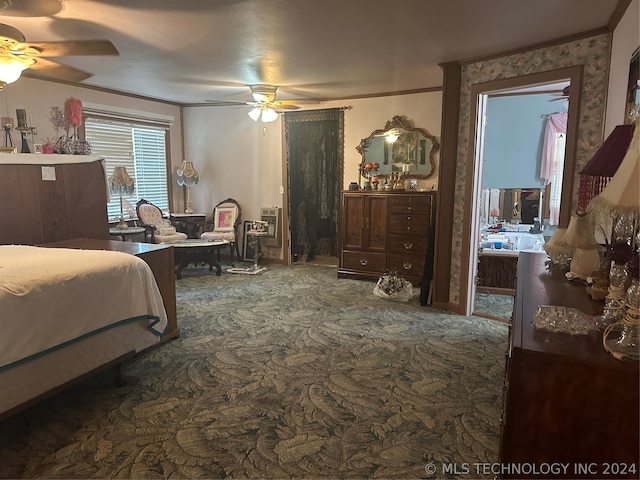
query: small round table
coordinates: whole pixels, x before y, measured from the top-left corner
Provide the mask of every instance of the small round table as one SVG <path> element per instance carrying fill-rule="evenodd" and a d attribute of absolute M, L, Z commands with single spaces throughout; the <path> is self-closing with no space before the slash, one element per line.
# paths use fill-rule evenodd
<path fill-rule="evenodd" d="M 144 227 L 136 227 L 120 228 L 114 227 L 109 229 L 109 234 L 115 236 L 120 236 L 123 242 L 125 241 L 127 236 L 139 234 L 144 233 L 145 229 Z"/>

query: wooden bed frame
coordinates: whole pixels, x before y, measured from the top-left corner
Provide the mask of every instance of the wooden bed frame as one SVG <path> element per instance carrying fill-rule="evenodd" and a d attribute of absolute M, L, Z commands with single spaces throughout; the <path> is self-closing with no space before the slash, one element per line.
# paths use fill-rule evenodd
<path fill-rule="evenodd" d="M 84 156 L 17 154 L 0 153 L 0 244 L 19 244 L 102 250 L 123 251 L 140 257 L 151 267 L 162 297 L 168 319 L 168 329 L 162 341 L 178 337 L 175 291 L 175 271 L 172 247 L 168 246 L 116 241 L 110 240 L 106 206 L 108 194 L 104 161 L 100 157 Z M 100 371 L 118 366 L 136 352 L 125 350 L 113 354 L 112 358 L 89 359 L 86 366 L 74 371 L 73 378 L 61 379 L 59 384 L 46 386 L 47 390 L 37 394 L 14 407 L 0 413 L 1 420 Z M 90 353 L 78 353 L 86 357 L 90 357 Z M 127 329 L 121 329 L 124 336 Z"/>

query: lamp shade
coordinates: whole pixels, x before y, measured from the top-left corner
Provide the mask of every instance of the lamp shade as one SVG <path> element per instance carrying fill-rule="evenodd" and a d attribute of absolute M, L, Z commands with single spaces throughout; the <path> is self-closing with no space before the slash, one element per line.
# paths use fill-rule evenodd
<path fill-rule="evenodd" d="M 12 55 L 0 55 L 0 89 L 3 85 L 15 82 L 20 76 L 23 70 L 29 67 L 33 60 L 27 59 L 19 59 Z"/>
<path fill-rule="evenodd" d="M 631 141 L 622 161 L 611 179 L 601 193 L 590 201 L 588 206 L 589 210 L 601 213 L 610 218 L 623 215 L 640 220 L 640 129 L 636 124 Z"/>
<path fill-rule="evenodd" d="M 199 184 L 199 174 L 195 168 L 193 162 L 185 160 L 177 171 L 177 180 L 179 185 L 181 186 L 185 185 L 190 186 Z"/>
<path fill-rule="evenodd" d="M 125 166 L 116 166 L 113 174 L 109 179 L 109 185 L 111 193 L 126 194 L 130 194 L 134 192 L 135 188 L 135 183 L 134 179 L 130 177 Z"/>
<path fill-rule="evenodd" d="M 618 125 L 616 127 L 580 173 L 580 181 L 577 212 L 585 212 L 591 199 L 595 197 L 604 189 L 619 167 L 628 149 L 634 133 L 634 125 Z"/>
<path fill-rule="evenodd" d="M 248 112 L 248 115 L 255 121 L 261 120 L 262 122 L 267 123 L 274 121 L 278 118 L 278 113 L 267 105 L 259 105 L 254 108 Z"/>

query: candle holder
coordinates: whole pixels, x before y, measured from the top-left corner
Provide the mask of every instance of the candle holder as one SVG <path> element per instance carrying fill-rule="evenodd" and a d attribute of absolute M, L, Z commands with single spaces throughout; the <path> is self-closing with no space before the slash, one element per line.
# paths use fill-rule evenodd
<path fill-rule="evenodd" d="M 32 135 L 33 138 L 37 133 L 37 127 L 21 126 L 14 128 L 21 133 L 21 153 L 31 153 L 28 142 L 27 137 L 28 133 Z"/>

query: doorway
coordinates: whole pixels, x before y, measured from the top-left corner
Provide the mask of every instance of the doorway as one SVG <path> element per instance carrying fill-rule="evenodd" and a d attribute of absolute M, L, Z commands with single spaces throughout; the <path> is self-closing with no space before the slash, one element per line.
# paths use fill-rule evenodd
<path fill-rule="evenodd" d="M 340 108 L 285 113 L 286 176 L 288 196 L 289 253 L 289 264 L 299 262 L 337 266 L 338 244 L 338 225 L 340 194 L 342 188 L 344 111 Z"/>
<path fill-rule="evenodd" d="M 490 95 L 524 94 L 531 90 L 544 89 L 561 82 L 565 82 L 575 87 L 569 90 L 568 107 L 568 121 L 564 167 L 564 174 L 562 184 L 559 226 L 566 227 L 571 214 L 571 201 L 575 163 L 575 153 L 579 112 L 579 104 L 582 75 L 582 69 L 570 68 L 539 74 L 496 81 L 472 86 L 471 93 L 474 107 L 471 113 L 471 130 L 476 133 L 471 137 L 470 153 L 473 157 L 470 188 L 472 201 L 468 222 L 469 227 L 468 235 L 465 239 L 468 247 L 469 267 L 461 279 L 467 287 L 461 292 L 466 314 L 471 314 L 508 321 L 510 310 L 509 301 L 506 305 L 499 307 L 489 302 L 490 313 L 476 308 L 476 282 L 478 270 L 481 222 L 483 217 L 482 206 L 482 180 L 485 161 L 487 106 Z M 501 307 L 505 313 L 499 316 L 495 314 Z M 509 291 L 500 293 L 509 295 Z"/>

